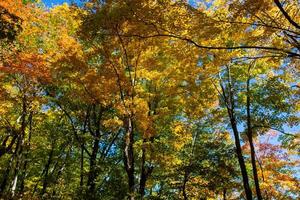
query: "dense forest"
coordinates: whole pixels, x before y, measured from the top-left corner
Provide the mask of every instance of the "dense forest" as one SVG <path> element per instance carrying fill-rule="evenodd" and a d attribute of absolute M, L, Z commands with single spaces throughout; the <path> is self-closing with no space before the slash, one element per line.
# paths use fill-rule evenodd
<path fill-rule="evenodd" d="M 174 199 L 191 200 L 295 200 L 300 198 L 300 72 L 300 2 L 296 0 L 194 0 L 80 0 L 49 7 L 39 0 L 0 0 L 0 199 L 17 199 L 34 200 L 49 199 L 116 200 L 129 199 L 170 200 Z"/>

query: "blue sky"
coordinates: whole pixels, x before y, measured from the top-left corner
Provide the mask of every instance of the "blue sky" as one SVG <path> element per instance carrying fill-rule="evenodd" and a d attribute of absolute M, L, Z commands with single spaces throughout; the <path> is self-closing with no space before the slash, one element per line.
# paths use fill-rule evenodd
<path fill-rule="evenodd" d="M 69 3 L 73 1 L 71 0 L 42 0 L 43 3 L 48 7 L 50 7 L 61 4 L 65 2 Z"/>

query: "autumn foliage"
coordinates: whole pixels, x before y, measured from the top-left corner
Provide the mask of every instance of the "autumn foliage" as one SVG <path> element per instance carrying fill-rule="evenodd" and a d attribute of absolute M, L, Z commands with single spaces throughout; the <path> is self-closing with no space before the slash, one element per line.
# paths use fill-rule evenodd
<path fill-rule="evenodd" d="M 70 4 L 66 3 L 49 8 L 41 1 L 1 0 L 0 6 L 0 199 L 162 199 L 244 199 L 273 200 L 299 199 L 299 150 L 300 146 L 299 119 L 300 9 L 299 2 L 290 0 L 232 1 L 217 0 L 207 1 L 165 0 L 161 1 L 145 0 L 117 0 L 99 1 L 87 0 Z"/>

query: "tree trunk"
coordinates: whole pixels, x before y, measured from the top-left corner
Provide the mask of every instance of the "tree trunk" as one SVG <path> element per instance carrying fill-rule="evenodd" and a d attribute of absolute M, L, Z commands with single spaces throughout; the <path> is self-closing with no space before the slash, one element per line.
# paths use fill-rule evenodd
<path fill-rule="evenodd" d="M 144 142 L 145 144 L 145 139 L 143 139 L 142 150 L 142 156 L 141 173 L 140 182 L 140 186 L 139 190 L 141 199 L 143 199 L 145 193 L 145 189 L 146 181 L 148 175 L 147 175 L 145 163 L 146 157 L 146 151 L 145 146 Z"/>
<path fill-rule="evenodd" d="M 90 168 L 88 173 L 88 177 L 87 184 L 88 194 L 91 199 L 94 199 L 95 197 L 95 180 L 97 176 L 96 164 L 97 160 L 97 154 L 99 150 L 99 136 L 98 134 L 94 140 L 92 152 L 90 159 Z"/>
<path fill-rule="evenodd" d="M 14 177 L 12 184 L 12 189 L 11 187 L 12 192 L 12 196 L 15 196 L 15 194 L 17 190 L 17 184 L 19 179 L 19 174 L 22 169 L 21 168 L 23 161 L 24 163 L 23 156 L 23 149 L 25 142 L 25 137 L 27 122 L 26 123 L 27 111 L 27 99 L 25 91 L 24 92 L 22 99 L 22 108 L 21 121 L 21 125 L 19 133 L 18 140 L 16 146 L 16 164 L 15 168 Z"/>
<path fill-rule="evenodd" d="M 94 125 L 96 128 L 95 132 L 90 129 L 90 132 L 94 138 L 92 149 L 92 152 L 89 160 L 90 168 L 88 173 L 87 188 L 87 194 L 90 200 L 91 199 L 95 199 L 95 192 L 96 184 L 95 182 L 98 174 L 97 165 L 97 157 L 99 150 L 99 146 L 101 131 L 100 123 L 102 115 L 102 112 L 101 107 L 99 113 L 97 116 L 96 107 L 94 104 L 93 109 L 93 121 Z"/>
<path fill-rule="evenodd" d="M 257 199 L 259 200 L 263 200 L 259 184 L 259 181 L 257 171 L 255 153 L 255 148 L 253 142 L 253 135 L 251 121 L 250 102 L 250 77 L 248 77 L 247 82 L 247 98 L 246 102 L 247 106 L 247 135 L 249 142 L 251 154 L 251 160 L 253 175 L 255 184 Z"/>
<path fill-rule="evenodd" d="M 142 152 L 142 160 L 141 171 L 140 184 L 139 193 L 142 200 L 145 194 L 146 182 L 148 178 L 151 174 L 153 170 L 153 167 L 147 167 L 146 164 L 146 148 L 145 144 L 147 140 L 145 139 L 143 139 Z"/>
<path fill-rule="evenodd" d="M 188 200 L 188 197 L 186 191 L 186 184 L 188 181 L 189 175 L 190 173 L 188 168 L 185 169 L 183 184 L 182 188 L 183 196 L 184 200 Z"/>
<path fill-rule="evenodd" d="M 31 139 L 32 131 L 32 115 L 33 115 L 32 111 L 29 115 L 29 120 L 28 118 L 29 123 L 29 127 L 28 138 L 26 144 L 26 152 L 24 156 L 24 164 L 22 170 L 21 176 L 20 191 L 21 195 L 23 193 L 25 181 L 27 174 L 28 157 L 30 152 Z"/>
<path fill-rule="evenodd" d="M 67 162 L 69 159 L 72 146 L 71 145 L 69 151 L 66 152 L 66 156 L 60 168 L 57 173 L 57 177 L 56 175 L 55 180 L 53 184 L 56 185 L 59 183 L 59 180 L 62 175 L 64 170 L 65 170 L 67 163 Z M 57 192 L 56 190 L 53 190 L 52 194 L 49 196 L 54 197 L 55 197 Z M 56 198 L 59 199 L 63 199 L 60 197 Z"/>
<path fill-rule="evenodd" d="M 15 155 L 12 155 L 10 159 L 6 169 L 3 175 L 3 177 L 0 187 L 0 199 L 3 196 L 5 189 L 6 188 L 9 176 L 12 165 Z"/>
<path fill-rule="evenodd" d="M 48 177 L 49 169 L 51 164 L 54 151 L 54 144 L 52 144 L 51 150 L 48 157 L 48 160 L 45 166 L 44 171 L 43 187 L 42 188 L 41 195 L 43 196 L 46 192 L 48 184 Z"/>
<path fill-rule="evenodd" d="M 239 135 L 235 118 L 233 117 L 232 116 L 230 120 L 232 128 L 234 134 L 236 150 L 237 155 L 239 164 L 241 171 L 243 179 L 243 183 L 247 200 L 252 200 L 252 193 L 251 189 L 249 185 L 249 180 L 245 163 L 242 153 L 242 149 L 241 148 Z"/>
<path fill-rule="evenodd" d="M 83 190 L 83 183 L 84 173 L 83 175 L 84 171 L 84 149 L 82 144 L 81 146 L 81 151 L 80 166 L 80 194 L 82 194 Z"/>
<path fill-rule="evenodd" d="M 12 190 L 12 197 L 14 197 L 17 191 L 17 184 L 19 179 L 19 175 L 20 167 L 22 160 L 22 148 L 23 138 L 21 135 L 18 139 L 16 150 L 16 163 L 14 171 L 14 179 L 13 177 L 11 192 Z"/>
<path fill-rule="evenodd" d="M 228 95 L 226 94 L 225 89 L 223 86 L 222 82 L 220 83 L 223 95 L 227 110 L 234 136 L 235 142 L 236 151 L 240 168 L 242 175 L 243 180 L 243 184 L 247 200 L 252 200 L 252 192 L 249 184 L 249 180 L 246 167 L 245 164 L 244 158 L 242 152 L 240 141 L 239 133 L 237 128 L 237 124 L 235 112 L 234 92 L 233 92 L 231 76 L 230 71 L 230 67 L 227 66 L 228 85 L 227 87 L 228 91 Z"/>
<path fill-rule="evenodd" d="M 223 189 L 223 200 L 226 200 L 226 191 L 227 193 L 226 189 Z"/>
<path fill-rule="evenodd" d="M 128 116 L 126 123 L 127 123 L 125 139 L 124 157 L 123 161 L 124 160 L 125 169 L 128 177 L 128 183 L 129 195 L 128 199 L 133 200 L 135 199 L 134 194 L 135 190 L 134 185 L 135 185 L 134 176 L 134 156 L 133 149 L 134 139 L 133 134 L 132 119 L 129 117 Z"/>
<path fill-rule="evenodd" d="M 16 131 L 15 130 L 11 130 L 12 134 L 13 132 L 13 137 L 9 144 L 7 145 L 9 146 L 6 146 L 7 144 L 8 139 L 9 141 L 10 135 L 6 136 L 6 137 L 3 141 L 0 147 L 0 158 L 4 155 L 12 150 L 13 146 L 15 143 L 18 137 L 18 135 Z"/>

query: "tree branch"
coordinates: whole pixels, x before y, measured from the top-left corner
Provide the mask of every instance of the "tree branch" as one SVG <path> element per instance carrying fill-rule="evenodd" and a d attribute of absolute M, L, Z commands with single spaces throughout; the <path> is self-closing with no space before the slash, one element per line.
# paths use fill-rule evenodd
<path fill-rule="evenodd" d="M 160 34 L 146 35 L 142 35 L 132 34 L 130 35 L 121 35 L 119 36 L 126 37 L 135 37 L 145 39 L 159 37 L 168 37 L 177 39 L 188 42 L 189 43 L 201 49 L 218 50 L 228 50 L 247 49 L 252 49 L 269 50 L 274 51 L 283 52 L 287 54 L 291 57 L 298 57 L 299 60 L 300 58 L 300 54 L 299 54 L 295 52 L 289 51 L 285 49 L 269 46 L 253 46 L 249 45 L 237 46 L 230 47 L 222 46 L 207 46 L 199 44 L 193 40 L 189 38 L 186 38 L 181 36 L 170 34 Z"/>
<path fill-rule="evenodd" d="M 279 1 L 280 0 L 274 0 L 274 1 L 276 5 L 280 10 L 281 12 L 284 16 L 290 23 L 291 24 L 298 29 L 300 29 L 300 25 L 295 22 L 284 9 Z"/>

